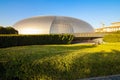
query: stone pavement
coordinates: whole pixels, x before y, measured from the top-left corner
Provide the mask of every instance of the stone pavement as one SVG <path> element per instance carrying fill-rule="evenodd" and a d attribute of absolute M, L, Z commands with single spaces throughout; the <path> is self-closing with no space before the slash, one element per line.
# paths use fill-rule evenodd
<path fill-rule="evenodd" d="M 79 79 L 77 80 L 120 80 L 120 74 L 118 75 L 113 75 L 101 77 L 95 77 L 91 78 Z"/>

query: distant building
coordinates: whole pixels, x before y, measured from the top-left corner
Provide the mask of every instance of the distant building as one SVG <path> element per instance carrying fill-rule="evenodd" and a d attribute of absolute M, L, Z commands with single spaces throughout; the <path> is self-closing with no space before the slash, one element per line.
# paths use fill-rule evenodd
<path fill-rule="evenodd" d="M 109 26 L 105 26 L 103 23 L 101 28 L 99 28 L 95 29 L 95 32 L 113 32 L 120 31 L 120 22 L 115 22 L 113 23 Z"/>

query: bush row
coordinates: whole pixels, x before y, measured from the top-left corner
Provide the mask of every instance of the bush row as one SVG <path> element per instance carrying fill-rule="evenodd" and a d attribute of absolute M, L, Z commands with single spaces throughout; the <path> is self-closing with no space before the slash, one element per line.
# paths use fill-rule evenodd
<path fill-rule="evenodd" d="M 120 34 L 108 34 L 110 35 L 105 35 L 103 39 L 105 42 L 120 42 Z"/>
<path fill-rule="evenodd" d="M 67 44 L 71 43 L 71 42 L 73 39 L 73 35 L 67 34 L 57 34 L 51 35 L 53 34 L 49 35 L 1 35 L 0 38 L 0 47 L 6 47 L 17 46 L 32 45 L 49 44 Z"/>

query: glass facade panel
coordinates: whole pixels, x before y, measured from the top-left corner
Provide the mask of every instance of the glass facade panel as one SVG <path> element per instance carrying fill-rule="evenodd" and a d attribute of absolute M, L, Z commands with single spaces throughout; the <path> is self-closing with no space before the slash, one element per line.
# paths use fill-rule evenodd
<path fill-rule="evenodd" d="M 53 21 L 50 29 L 50 33 L 58 34 L 61 33 L 73 33 L 73 28 L 68 20 L 66 20 L 63 18 L 59 18 L 55 17 Z"/>

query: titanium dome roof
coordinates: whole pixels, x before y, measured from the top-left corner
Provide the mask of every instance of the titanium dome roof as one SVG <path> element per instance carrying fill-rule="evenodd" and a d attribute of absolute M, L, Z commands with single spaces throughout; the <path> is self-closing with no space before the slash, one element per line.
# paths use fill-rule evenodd
<path fill-rule="evenodd" d="M 91 25 L 86 22 L 85 21 L 74 18 L 69 17 L 57 16 L 41 16 L 37 17 L 33 17 L 22 20 L 18 22 L 14 25 L 13 26 L 15 29 L 19 31 L 19 34 L 54 34 L 69 33 L 73 34 L 76 33 L 83 33 L 94 32 L 94 30 Z"/>

